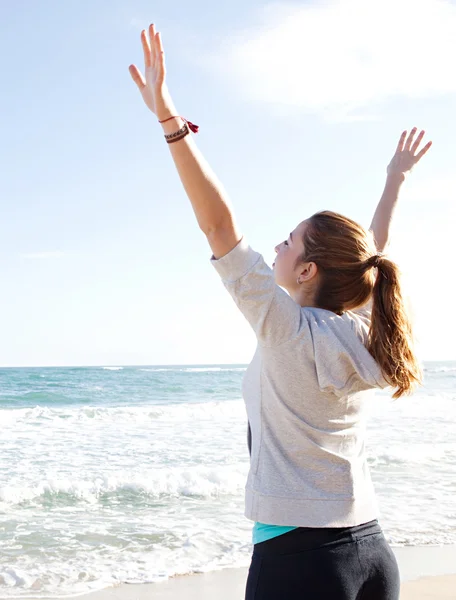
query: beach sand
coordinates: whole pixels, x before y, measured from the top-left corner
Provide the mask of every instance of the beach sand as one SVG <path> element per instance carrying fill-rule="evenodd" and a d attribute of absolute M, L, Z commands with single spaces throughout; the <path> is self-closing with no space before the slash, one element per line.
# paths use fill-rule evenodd
<path fill-rule="evenodd" d="M 247 568 L 235 568 L 201 574 L 174 577 L 165 582 L 152 584 L 132 585 L 125 584 L 78 597 L 78 600 L 220 600 L 243 600 L 247 575 Z M 401 600 L 440 600 L 449 599 L 456 600 L 456 546 L 445 546 L 441 547 L 419 547 L 393 548 L 400 566 L 402 583 Z"/>

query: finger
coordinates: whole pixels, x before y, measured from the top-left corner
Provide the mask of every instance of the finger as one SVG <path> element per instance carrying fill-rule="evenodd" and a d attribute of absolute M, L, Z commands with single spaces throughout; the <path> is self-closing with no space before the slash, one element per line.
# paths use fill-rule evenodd
<path fill-rule="evenodd" d="M 147 68 L 151 66 L 152 64 L 151 50 L 149 42 L 149 40 L 145 31 L 144 29 L 142 32 L 141 30 L 141 39 L 143 50 L 145 67 Z"/>
<path fill-rule="evenodd" d="M 141 92 L 146 85 L 146 82 L 142 74 L 136 66 L 137 65 L 130 65 L 129 67 L 129 71 L 133 80 L 136 84 L 138 87 Z"/>
<path fill-rule="evenodd" d="M 410 148 L 415 134 L 417 130 L 417 129 L 415 126 L 411 131 L 409 135 L 405 144 L 405 150 L 410 151 Z"/>
<path fill-rule="evenodd" d="M 156 53 L 156 58 L 159 58 L 163 63 L 164 59 L 164 52 L 162 40 L 161 35 L 162 34 L 158 32 L 155 37 Z"/>
<path fill-rule="evenodd" d="M 149 33 L 150 41 L 152 66 L 155 62 L 156 56 L 156 49 L 155 40 L 156 34 L 155 27 L 154 23 L 149 26 Z"/>
<path fill-rule="evenodd" d="M 432 141 L 429 141 L 424 147 L 415 158 L 415 163 L 417 163 L 424 155 L 430 148 L 432 145 Z"/>
<path fill-rule="evenodd" d="M 419 145 L 422 140 L 425 133 L 425 132 L 426 131 L 422 130 L 413 144 L 413 145 L 411 148 L 412 155 L 413 153 L 414 155 L 417 150 Z"/>
<path fill-rule="evenodd" d="M 399 140 L 396 152 L 401 152 L 403 149 L 405 140 L 407 133 L 407 131 L 403 131 Z"/>
<path fill-rule="evenodd" d="M 161 76 L 164 77 L 165 73 L 165 62 L 163 45 L 161 35 L 160 33 L 156 33 L 156 57 L 158 69 Z"/>

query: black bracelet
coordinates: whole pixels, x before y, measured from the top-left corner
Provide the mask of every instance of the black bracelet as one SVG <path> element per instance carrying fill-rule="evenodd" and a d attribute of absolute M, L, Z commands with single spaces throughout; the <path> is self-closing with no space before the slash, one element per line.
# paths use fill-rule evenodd
<path fill-rule="evenodd" d="M 184 138 L 190 132 L 187 123 L 184 123 L 183 127 L 177 131 L 171 134 L 168 134 L 164 136 L 167 142 L 167 143 L 171 143 L 179 141 L 179 140 Z"/>

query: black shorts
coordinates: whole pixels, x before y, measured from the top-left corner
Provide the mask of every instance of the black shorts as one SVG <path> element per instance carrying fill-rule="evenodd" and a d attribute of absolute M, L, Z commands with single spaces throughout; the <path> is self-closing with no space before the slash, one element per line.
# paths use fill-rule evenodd
<path fill-rule="evenodd" d="M 335 528 L 298 528 L 282 535 L 254 545 L 254 549 L 246 587 L 246 600 L 398 600 L 400 592 L 400 577 L 396 559 L 383 534 L 378 521 L 374 521 L 353 527 Z"/>

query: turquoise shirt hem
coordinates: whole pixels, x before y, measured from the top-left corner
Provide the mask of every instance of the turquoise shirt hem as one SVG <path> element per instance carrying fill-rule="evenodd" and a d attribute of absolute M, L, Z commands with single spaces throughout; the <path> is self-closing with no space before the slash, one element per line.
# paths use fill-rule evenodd
<path fill-rule="evenodd" d="M 266 524 L 255 522 L 252 533 L 252 538 L 253 544 L 260 543 L 279 536 L 284 534 L 297 528 L 298 527 L 286 526 L 279 526 Z"/>

